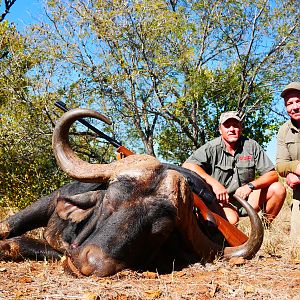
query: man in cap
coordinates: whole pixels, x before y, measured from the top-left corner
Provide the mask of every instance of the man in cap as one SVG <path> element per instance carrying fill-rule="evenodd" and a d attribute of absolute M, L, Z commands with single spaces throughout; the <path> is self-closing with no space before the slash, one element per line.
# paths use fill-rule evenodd
<path fill-rule="evenodd" d="M 219 128 L 220 136 L 205 144 L 196 150 L 187 160 L 182 166 L 186 168 L 198 173 L 212 188 L 230 223 L 235 224 L 239 221 L 239 216 L 246 216 L 245 210 L 231 197 L 236 194 L 247 200 L 257 212 L 262 209 L 264 210 L 267 223 L 271 223 L 279 212 L 285 199 L 286 191 L 283 185 L 278 182 L 278 176 L 274 166 L 263 150 L 256 141 L 242 136 L 242 122 L 236 111 L 224 112 L 220 117 Z M 260 177 L 254 178 L 257 171 Z"/>
<path fill-rule="evenodd" d="M 278 132 L 277 139 L 277 145 L 276 168 L 280 176 L 286 177 L 286 182 L 289 187 L 293 189 L 292 211 L 291 216 L 291 236 L 293 243 L 300 246 L 300 82 L 292 82 L 285 87 L 281 93 L 281 97 L 284 98 L 285 107 L 290 119 L 281 126 Z"/>

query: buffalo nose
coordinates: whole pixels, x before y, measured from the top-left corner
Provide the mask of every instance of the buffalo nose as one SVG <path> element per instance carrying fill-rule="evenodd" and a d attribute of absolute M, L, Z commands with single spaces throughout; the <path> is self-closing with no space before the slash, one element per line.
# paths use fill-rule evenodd
<path fill-rule="evenodd" d="M 112 258 L 99 247 L 95 245 L 87 245 L 81 250 L 78 259 L 79 259 L 78 264 L 79 269 L 82 274 L 88 276 L 93 274 L 101 277 L 110 276 L 125 268 L 124 265 L 117 260 Z"/>

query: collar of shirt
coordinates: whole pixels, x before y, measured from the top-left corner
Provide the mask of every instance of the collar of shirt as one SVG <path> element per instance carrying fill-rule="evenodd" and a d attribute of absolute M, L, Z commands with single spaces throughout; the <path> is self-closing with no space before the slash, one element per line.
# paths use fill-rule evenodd
<path fill-rule="evenodd" d="M 300 132 L 298 127 L 297 126 L 297 125 L 294 120 L 291 119 L 290 122 L 291 120 L 290 125 L 290 127 L 292 131 L 299 133 Z"/>
<path fill-rule="evenodd" d="M 234 156 L 237 156 L 235 155 L 241 151 L 239 151 L 242 147 L 242 145 L 244 138 L 242 135 L 237 142 L 236 148 L 234 154 Z M 220 136 L 221 142 L 221 147 L 223 151 L 230 155 L 231 155 L 228 151 L 224 142 L 223 138 L 221 137 Z"/>

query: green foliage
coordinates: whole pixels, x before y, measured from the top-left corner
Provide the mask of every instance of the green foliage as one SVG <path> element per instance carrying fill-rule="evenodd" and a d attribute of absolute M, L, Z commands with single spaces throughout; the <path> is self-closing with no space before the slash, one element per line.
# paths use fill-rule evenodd
<path fill-rule="evenodd" d="M 0 110 L 2 115 L 0 133 L 0 141 L 1 145 L 0 154 L 1 163 L 0 172 L 0 205 L 4 206 L 8 205 L 13 206 L 23 207 L 34 201 L 42 195 L 49 193 L 55 187 L 59 186 L 62 182 L 66 180 L 65 176 L 58 171 L 53 156 L 51 148 L 51 128 L 45 125 L 46 119 L 42 112 L 38 110 L 38 107 L 34 107 L 33 103 L 26 103 L 18 101 L 11 101 L 12 106 L 2 106 Z"/>
<path fill-rule="evenodd" d="M 45 170 L 40 163 L 41 158 L 46 158 L 48 154 L 38 154 L 39 148 L 37 146 L 44 142 L 37 130 L 34 133 L 34 125 L 40 121 L 35 115 L 30 104 L 28 102 L 28 88 L 30 85 L 30 80 L 25 74 L 31 69 L 34 64 L 34 60 L 32 56 L 27 53 L 24 39 L 17 31 L 14 25 L 10 24 L 6 21 L 0 22 L 0 33 L 1 37 L 0 46 L 0 114 L 1 118 L 0 137 L 0 197 L 1 205 L 14 204 L 12 205 L 24 206 L 30 202 L 45 186 L 47 190 L 47 181 L 44 186 L 36 180 L 41 177 Z M 49 162 L 44 162 L 44 164 L 49 164 Z"/>
<path fill-rule="evenodd" d="M 57 118 L 63 113 L 54 108 L 54 101 L 65 100 L 69 105 L 74 107 L 78 106 L 76 95 L 81 83 L 80 81 L 71 85 L 67 95 L 63 88 L 53 92 L 52 83 L 47 82 L 48 77 L 43 75 L 48 72 L 50 73 L 48 55 L 38 47 L 33 47 L 31 36 L 22 36 L 16 29 L 14 25 L 5 21 L 0 24 L 1 37 L 0 44 L 0 124 L 0 205 L 16 206 L 22 208 L 44 195 L 48 194 L 71 180 L 58 169 L 53 155 L 51 143 L 53 127 Z M 85 159 L 92 161 L 108 161 L 112 156 L 113 151 L 110 146 L 99 143 L 95 136 L 82 127 L 74 132 L 74 149 Z"/>
<path fill-rule="evenodd" d="M 158 146 L 158 152 L 159 156 L 163 158 L 166 162 L 177 164 L 184 161 L 188 158 L 191 153 L 193 146 L 191 140 L 187 138 L 187 136 L 175 125 L 173 124 L 168 126 L 162 131 L 157 140 Z"/>
<path fill-rule="evenodd" d="M 0 87 L 1 85 L 0 94 L 0 105 L 3 105 L 8 102 L 8 99 L 16 98 L 16 94 L 22 97 L 23 90 L 28 86 L 28 81 L 22 75 L 30 68 L 31 62 L 30 58 L 24 54 L 24 44 L 22 36 L 17 32 L 15 27 L 6 21 L 0 22 L 0 37 L 1 35 L 0 44 Z M 14 59 L 11 57 L 14 56 Z"/>
<path fill-rule="evenodd" d="M 83 0 L 72 3 L 65 1 L 48 1 L 47 13 L 54 27 L 42 23 L 34 29 L 39 45 L 49 56 L 48 64 L 55 65 L 64 64 L 64 69 L 57 68 L 56 76 L 60 78 L 65 92 L 79 103 L 98 106 L 115 120 L 122 120 L 123 126 L 116 124 L 121 140 L 125 131 L 126 143 L 134 144 L 137 140 L 138 145 L 143 144 L 144 152 L 155 155 L 154 144 L 161 155 L 166 145 L 161 134 L 165 125 L 173 127 L 172 132 L 180 131 L 194 149 L 217 134 L 217 120 L 222 111 L 232 109 L 239 110 L 245 120 L 246 130 L 264 146 L 277 129 L 273 124 L 275 117 L 271 112 L 276 102 L 272 102 L 272 95 L 278 83 L 287 79 L 297 72 L 297 67 L 281 68 L 290 64 L 299 53 L 294 51 L 289 55 L 286 49 L 297 49 L 296 45 L 299 32 L 298 18 L 289 18 L 290 13 L 296 14 L 298 6 L 290 2 L 270 4 L 263 0 L 249 1 L 180 1 L 176 2 L 156 1 L 90 1 L 88 7 Z M 72 70 L 72 76 L 66 77 L 63 70 Z M 259 128 L 247 130 L 248 123 Z M 76 86 L 76 95 L 68 90 Z M 171 149 L 165 148 L 166 153 Z"/>
<path fill-rule="evenodd" d="M 0 205 L 5 206 L 7 205 L 12 206 L 24 207 L 41 196 L 47 194 L 67 180 L 65 175 L 58 171 L 51 149 L 51 142 L 52 124 L 46 109 L 42 98 L 35 98 L 32 93 L 34 89 L 39 83 L 35 78 L 27 76 L 29 71 L 38 63 L 40 58 L 36 49 L 30 49 L 25 38 L 19 33 L 13 25 L 5 21 L 0 23 L 1 36 L 0 49 L 1 56 L 0 63 L 0 139 Z"/>
<path fill-rule="evenodd" d="M 218 130 L 220 114 L 225 111 L 238 110 L 238 96 L 241 88 L 239 80 L 239 66 L 232 66 L 231 68 L 224 70 L 219 69 L 214 72 L 207 70 L 202 70 L 201 73 L 193 74 L 190 78 L 187 93 L 172 104 L 169 109 L 167 117 L 174 122 L 168 122 L 157 139 L 159 155 L 165 159 L 181 163 L 196 149 L 208 141 L 220 135 Z M 248 106 L 255 106 L 259 98 L 259 106 L 257 106 L 249 112 L 244 114 L 243 121 L 243 134 L 254 139 L 262 145 L 271 140 L 273 133 L 278 127 L 280 123 L 270 122 L 275 116 L 270 109 L 272 105 L 272 94 L 266 90 L 261 90 L 260 87 L 256 87 L 248 100 Z"/>
<path fill-rule="evenodd" d="M 43 99 L 31 99 L 32 103 L 27 99 L 28 102 L 14 102 L 12 108 L 2 107 L 0 111 L 2 115 L 1 121 L 0 136 L 1 149 L 0 150 L 0 206 L 15 206 L 22 208 L 31 203 L 43 195 L 46 195 L 70 181 L 70 179 L 58 169 L 53 154 L 51 145 L 53 125 L 57 117 L 51 113 L 50 117 L 46 112 Z M 86 128 L 78 125 L 71 130 L 71 141 L 75 152 L 84 159 L 92 163 L 97 162 L 102 162 L 107 163 L 115 153 L 111 146 L 104 145 L 96 138 L 94 134 L 86 131 Z M 61 115 L 60 111 L 57 115 Z"/>
<path fill-rule="evenodd" d="M 89 107 L 97 110 L 112 119 L 113 125 L 109 127 L 97 124 L 107 132 L 135 152 L 145 152 L 152 155 L 158 154 L 164 160 L 180 163 L 196 148 L 218 135 L 218 117 L 225 110 L 239 110 L 244 120 L 244 133 L 264 146 L 274 134 L 280 122 L 284 119 L 277 108 L 278 92 L 282 85 L 299 75 L 299 67 L 295 62 L 299 60 L 299 5 L 292 1 L 235 0 L 189 1 L 157 1 L 141 0 L 137 1 L 81 0 L 50 0 L 46 2 L 47 21 L 34 24 L 22 35 L 9 22 L 0 22 L 0 110 L 1 118 L 0 139 L 1 191 L 2 203 L 10 201 L 22 206 L 58 187 L 68 180 L 57 168 L 51 151 L 51 137 L 54 124 L 61 114 L 52 104 L 58 100 L 63 100 L 71 107 Z M 115 158 L 114 149 L 80 126 L 72 130 L 73 147 L 81 157 L 92 162 L 106 162 Z"/>

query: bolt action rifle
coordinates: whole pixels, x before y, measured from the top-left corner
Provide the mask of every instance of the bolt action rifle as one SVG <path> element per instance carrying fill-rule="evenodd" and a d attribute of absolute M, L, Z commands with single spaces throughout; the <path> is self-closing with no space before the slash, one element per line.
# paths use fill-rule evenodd
<path fill-rule="evenodd" d="M 230 223 L 225 219 L 216 213 L 212 212 L 207 206 L 204 202 L 199 196 L 199 195 L 193 192 L 194 203 L 196 208 L 199 210 L 204 219 L 217 228 L 223 235 L 229 245 L 233 246 L 237 246 L 241 245 L 247 241 L 248 237 L 234 225 Z M 117 148 L 118 159 L 121 159 L 135 153 L 133 152 L 114 139 L 104 133 L 97 128 L 92 125 L 85 120 L 81 118 L 78 121 L 93 131 L 101 137 Z M 64 102 L 60 101 L 55 102 L 55 106 L 66 112 L 69 110 Z"/>
<path fill-rule="evenodd" d="M 81 118 L 78 121 L 96 133 L 102 138 L 103 138 L 115 147 L 118 149 L 116 150 L 120 156 L 118 158 L 120 159 L 127 156 L 134 154 L 131 150 L 128 149 L 119 142 L 107 135 L 101 131 L 97 128 L 92 125 L 85 120 Z M 61 101 L 57 101 L 56 103 L 55 101 L 55 106 L 56 106 L 65 112 L 66 112 L 70 109 L 67 108 L 65 103 Z"/>

